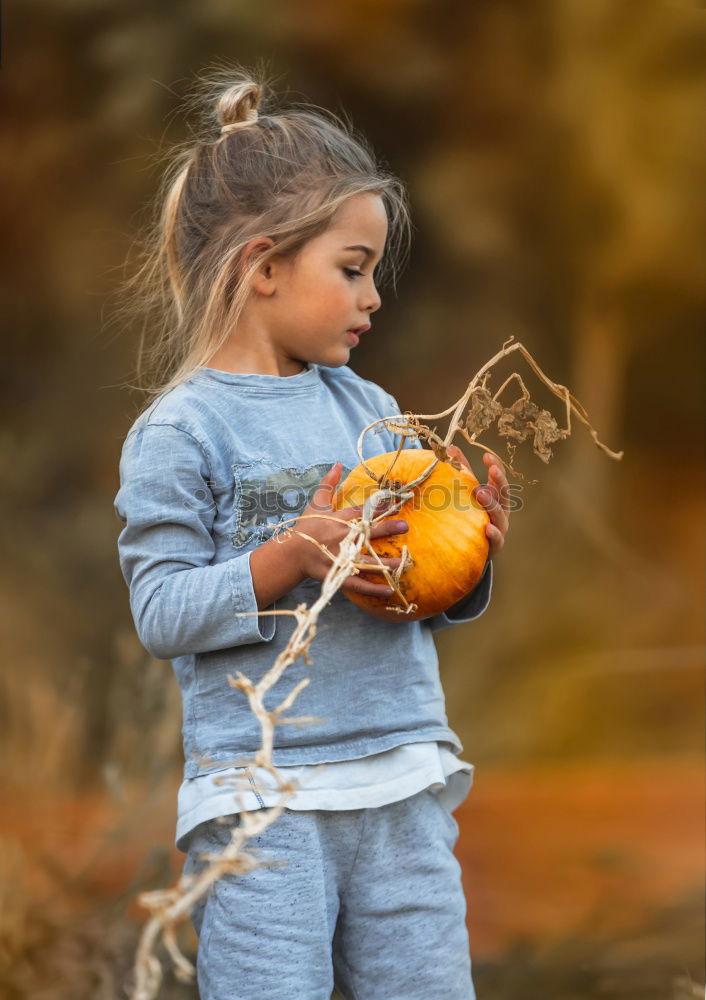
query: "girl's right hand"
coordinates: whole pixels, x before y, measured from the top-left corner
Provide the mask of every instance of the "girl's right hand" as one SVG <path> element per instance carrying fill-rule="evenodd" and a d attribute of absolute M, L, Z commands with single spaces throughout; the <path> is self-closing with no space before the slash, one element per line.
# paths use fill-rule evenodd
<path fill-rule="evenodd" d="M 322 479 L 309 504 L 292 527 L 295 532 L 300 531 L 314 539 L 329 550 L 334 557 L 338 554 L 341 540 L 348 534 L 349 528 L 348 522 L 361 516 L 363 506 L 349 507 L 334 511 L 332 501 L 335 489 L 340 479 L 342 468 L 338 461 Z M 331 561 L 315 544 L 299 535 L 292 535 L 298 544 L 293 546 L 301 574 L 322 582 L 332 565 Z M 385 583 L 377 584 L 362 579 L 357 575 L 351 575 L 344 580 L 340 590 L 380 597 L 388 597 L 395 591 Z M 371 538 L 401 533 L 409 530 L 405 520 L 389 520 L 374 525 L 369 533 Z M 370 564 L 370 572 L 381 571 L 374 557 L 361 552 L 356 561 L 362 564 Z M 392 571 L 400 565 L 401 558 L 380 558 L 380 562 Z M 304 516 L 312 514 L 326 514 L 327 518 Z M 377 512 L 381 512 L 385 507 L 378 507 Z"/>

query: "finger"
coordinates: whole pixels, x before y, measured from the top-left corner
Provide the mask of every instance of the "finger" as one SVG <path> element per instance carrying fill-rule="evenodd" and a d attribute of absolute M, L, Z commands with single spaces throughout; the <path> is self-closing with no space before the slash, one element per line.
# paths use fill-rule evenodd
<path fill-rule="evenodd" d="M 383 514 L 391 508 L 396 501 L 392 498 L 388 498 L 380 501 L 376 506 L 373 513 L 376 516 Z"/>
<path fill-rule="evenodd" d="M 311 502 L 321 506 L 332 506 L 333 498 L 336 487 L 339 482 L 342 471 L 342 464 L 337 461 L 322 478 L 315 490 Z"/>
<path fill-rule="evenodd" d="M 489 467 L 493 465 L 497 465 L 500 470 L 504 472 L 505 468 L 504 464 L 501 459 L 497 456 L 489 452 L 485 452 L 483 456 L 483 462 Z"/>
<path fill-rule="evenodd" d="M 507 513 L 499 500 L 499 495 L 493 486 L 488 484 L 488 485 L 478 487 L 473 491 L 473 495 L 476 500 L 487 512 L 493 525 L 497 526 L 502 532 L 507 532 L 509 525 L 509 518 Z"/>
<path fill-rule="evenodd" d="M 336 511 L 336 516 L 341 519 L 346 521 L 353 520 L 360 518 L 363 509 L 362 506 L 355 506 L 351 507 L 344 507 Z"/>
<path fill-rule="evenodd" d="M 491 525 L 499 530 L 503 535 L 506 534 L 509 529 L 509 519 L 508 515 L 500 505 L 496 505 L 493 509 L 488 511 Z"/>
<path fill-rule="evenodd" d="M 503 533 L 498 528 L 493 525 L 488 525 L 486 528 L 486 536 L 489 542 L 489 557 L 491 558 L 501 550 L 504 544 L 505 540 Z"/>
<path fill-rule="evenodd" d="M 489 516 L 492 524 L 498 527 L 503 533 L 507 532 L 509 525 L 509 515 L 502 503 L 502 494 L 489 484 L 484 487 L 480 487 L 479 494 L 480 497 L 488 497 L 487 501 L 480 500 Z"/>
<path fill-rule="evenodd" d="M 370 538 L 375 538 L 406 533 L 409 529 L 407 521 L 403 519 L 391 518 L 378 523 L 372 526 L 370 533 Z"/>
<path fill-rule="evenodd" d="M 337 482 L 340 478 L 342 470 L 342 463 L 337 460 L 334 464 L 322 478 L 320 483 L 326 483 Z"/>
<path fill-rule="evenodd" d="M 492 474 L 492 476 L 505 477 L 506 473 L 505 466 L 501 459 L 489 453 L 484 453 L 483 460 L 488 470 L 489 479 Z"/>
<path fill-rule="evenodd" d="M 364 595 L 385 598 L 391 597 L 394 592 L 392 588 L 385 584 L 377 584 L 362 580 L 358 577 L 353 576 L 346 579 L 341 589 L 346 590 Z"/>
<path fill-rule="evenodd" d="M 471 466 L 466 456 L 458 446 L 450 445 L 447 449 L 448 453 L 460 461 L 468 471 L 472 472 Z"/>
<path fill-rule="evenodd" d="M 488 478 L 488 485 L 492 487 L 504 510 L 509 511 L 510 506 L 509 485 L 504 468 L 496 463 L 489 465 Z"/>
<path fill-rule="evenodd" d="M 509 513 L 511 505 L 510 502 L 509 483 L 503 466 L 494 461 L 488 465 L 488 481 L 486 485 L 492 489 L 504 510 Z"/>
<path fill-rule="evenodd" d="M 346 519 L 353 519 L 361 517 L 365 506 L 362 504 L 340 508 L 338 514 Z M 374 511 L 371 512 L 371 519 L 385 513 L 387 509 L 392 506 L 393 500 L 386 500 L 377 505 Z"/>
<path fill-rule="evenodd" d="M 497 508 L 490 512 L 489 511 L 490 522 L 493 527 L 497 528 L 503 536 L 509 531 L 509 518 L 502 508 Z"/>
<path fill-rule="evenodd" d="M 365 572 L 369 572 L 373 571 L 382 572 L 383 568 L 392 569 L 397 568 L 402 562 L 402 557 L 389 557 L 381 558 L 382 567 L 374 557 L 370 556 L 360 556 L 357 560 L 357 564 L 361 564 L 365 566 Z"/>

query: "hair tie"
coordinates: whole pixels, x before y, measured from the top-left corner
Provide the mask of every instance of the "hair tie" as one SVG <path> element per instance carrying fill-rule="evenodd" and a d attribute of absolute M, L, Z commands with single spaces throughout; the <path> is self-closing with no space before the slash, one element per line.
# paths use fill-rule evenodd
<path fill-rule="evenodd" d="M 221 136 L 240 128 L 248 126 L 254 123 L 258 120 L 258 113 L 256 109 L 252 109 L 247 112 L 247 118 L 223 125 L 220 132 Z"/>

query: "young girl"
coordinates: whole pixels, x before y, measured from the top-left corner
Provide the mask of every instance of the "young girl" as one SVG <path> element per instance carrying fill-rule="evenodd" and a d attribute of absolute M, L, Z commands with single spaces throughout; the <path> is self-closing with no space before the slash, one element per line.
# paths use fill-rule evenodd
<path fill-rule="evenodd" d="M 289 616 L 237 614 L 291 608 L 314 601 L 330 565 L 319 548 L 297 534 L 275 541 L 271 528 L 287 518 L 329 508 L 333 489 L 358 462 L 356 443 L 362 428 L 377 418 L 400 413 L 394 397 L 347 366 L 380 303 L 375 273 L 402 260 L 410 227 L 402 184 L 377 166 L 370 151 L 337 117 L 309 108 L 265 114 L 260 107 L 261 85 L 237 73 L 216 99 L 214 133 L 180 154 L 165 196 L 149 274 L 162 262 L 173 305 L 160 346 L 168 366 L 156 397 L 134 422 L 123 445 L 115 508 L 124 525 L 117 544 L 137 633 L 152 656 L 172 660 L 183 698 L 184 780 L 179 795 L 177 846 L 186 853 L 185 871 L 197 871 L 205 854 L 226 845 L 240 811 L 268 807 L 277 801 L 269 773 L 231 763 L 255 755 L 261 732 L 245 696 L 226 681 L 239 670 L 256 683 L 287 644 L 295 623 Z M 457 756 L 463 748 L 448 724 L 433 635 L 438 629 L 477 618 L 489 606 L 493 557 L 502 546 L 509 515 L 495 499 L 506 484 L 503 468 L 487 453 L 488 487 L 476 495 L 490 513 L 488 563 L 477 587 L 446 612 L 418 622 L 383 623 L 347 601 L 345 591 L 389 595 L 389 587 L 351 575 L 321 615 L 308 666 L 301 657 L 284 672 L 274 705 L 305 675 L 312 679 L 297 698 L 293 714 L 319 717 L 317 724 L 276 726 L 273 763 L 301 786 L 279 818 L 249 844 L 280 863 L 219 881 L 192 917 L 199 935 L 198 980 L 203 1000 L 329 1000 L 334 983 L 348 1000 L 468 1000 L 474 996 L 459 863 L 452 854 L 459 830 L 452 813 L 471 787 L 472 767 Z M 347 508 L 334 521 L 308 518 L 300 527 L 334 553 L 359 509 Z M 364 438 L 364 458 L 396 449 L 399 439 L 387 430 Z M 232 787 L 213 780 L 244 774 L 251 789 L 236 799 Z M 372 537 L 407 530 L 404 520 L 375 526 Z"/>

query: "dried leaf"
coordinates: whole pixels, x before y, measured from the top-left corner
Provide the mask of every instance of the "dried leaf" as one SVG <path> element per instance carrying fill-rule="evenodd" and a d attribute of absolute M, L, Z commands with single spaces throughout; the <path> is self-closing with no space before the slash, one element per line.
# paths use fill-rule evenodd
<path fill-rule="evenodd" d="M 459 460 L 449 454 L 447 448 L 437 442 L 432 440 L 430 443 L 430 447 L 436 458 L 449 464 L 454 468 L 458 470 L 463 470 L 463 465 Z"/>
<path fill-rule="evenodd" d="M 503 407 L 499 402 L 493 399 L 491 393 L 484 388 L 479 388 L 472 393 L 471 400 L 471 406 L 466 417 L 465 427 L 469 434 L 479 434 L 486 430 L 503 412 Z"/>
<path fill-rule="evenodd" d="M 537 406 L 528 399 L 521 397 L 510 407 L 505 409 L 498 421 L 497 431 L 500 435 L 518 442 L 524 442 L 534 431 L 534 420 L 539 411 Z"/>
<path fill-rule="evenodd" d="M 552 455 L 550 444 L 555 441 L 565 439 L 568 435 L 568 431 L 559 427 L 556 420 L 548 410 L 542 409 L 534 421 L 535 432 L 533 445 L 535 453 L 547 464 Z"/>

